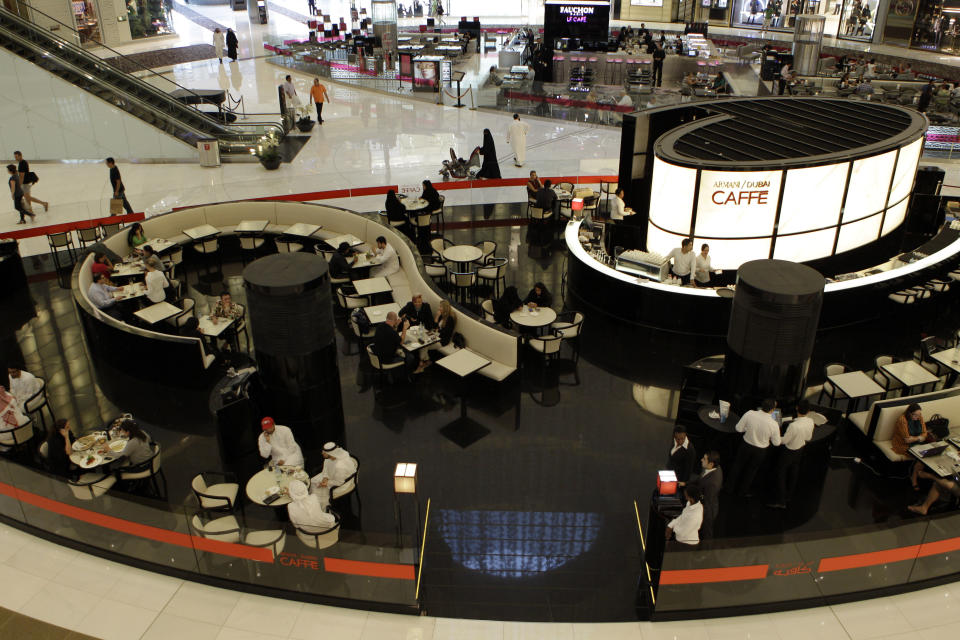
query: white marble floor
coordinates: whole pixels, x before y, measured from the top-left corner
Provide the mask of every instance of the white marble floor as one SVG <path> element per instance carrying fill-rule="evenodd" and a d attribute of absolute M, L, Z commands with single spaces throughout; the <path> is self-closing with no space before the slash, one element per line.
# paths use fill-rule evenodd
<path fill-rule="evenodd" d="M 946 585 L 908 594 L 828 607 L 772 614 L 677 622 L 637 622 L 594 624 L 500 622 L 392 615 L 294 602 L 209 587 L 111 562 L 42 540 L 5 525 L 0 525 L 0 605 L 37 619 L 105 640 L 262 640 L 334 638 L 338 640 L 698 640 L 775 639 L 860 640 L 884 638 L 891 640 L 939 640 L 955 636 L 960 620 L 960 584 Z"/>

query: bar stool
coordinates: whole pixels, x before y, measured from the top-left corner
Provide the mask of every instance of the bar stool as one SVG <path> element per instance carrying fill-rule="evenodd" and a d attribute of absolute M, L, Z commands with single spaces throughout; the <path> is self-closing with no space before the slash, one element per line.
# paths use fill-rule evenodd
<path fill-rule="evenodd" d="M 92 227 L 78 228 L 77 231 L 78 236 L 82 249 L 86 247 L 89 244 L 97 244 L 102 238 L 100 228 L 96 226 L 90 226 Z"/>
<path fill-rule="evenodd" d="M 62 269 L 59 259 L 59 251 L 62 249 L 66 250 L 71 260 L 67 266 L 72 266 L 76 261 L 75 247 L 71 231 L 66 231 L 47 235 L 48 242 L 51 254 L 57 271 Z"/>

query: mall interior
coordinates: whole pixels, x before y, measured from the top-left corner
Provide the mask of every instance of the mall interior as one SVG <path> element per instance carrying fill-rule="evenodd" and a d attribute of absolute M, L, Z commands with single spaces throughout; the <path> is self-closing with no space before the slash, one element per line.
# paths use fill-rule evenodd
<path fill-rule="evenodd" d="M 0 345 L 0 624 L 0 637 L 105 640 L 596 638 L 934 638 L 960 625 L 960 424 L 960 26 L 957 0 L 350 0 L 4 0 L 0 13 L 3 89 L 0 128 L 12 206 L 0 222 Z"/>

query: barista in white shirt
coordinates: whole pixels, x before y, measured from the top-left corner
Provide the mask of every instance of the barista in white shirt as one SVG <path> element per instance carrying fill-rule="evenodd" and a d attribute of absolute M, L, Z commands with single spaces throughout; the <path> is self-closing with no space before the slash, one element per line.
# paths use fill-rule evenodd
<path fill-rule="evenodd" d="M 8 367 L 9 384 L 8 388 L 11 395 L 15 397 L 20 408 L 25 411 L 26 402 L 40 390 L 42 383 L 32 374 L 15 367 Z"/>
<path fill-rule="evenodd" d="M 808 401 L 802 400 L 797 403 L 797 417 L 788 423 L 782 439 L 782 447 L 777 465 L 777 496 L 776 501 L 768 506 L 772 508 L 785 509 L 796 488 L 804 447 L 812 438 L 815 426 L 813 419 L 808 415 L 810 410 Z"/>
<path fill-rule="evenodd" d="M 729 489 L 746 497 L 750 496 L 750 489 L 757 472 L 762 465 L 770 446 L 780 446 L 781 438 L 779 425 L 772 415 L 777 406 L 775 400 L 768 398 L 763 400 L 760 409 L 747 411 L 737 424 L 735 430 L 744 434 L 744 438 L 738 450 L 730 478 Z"/>
<path fill-rule="evenodd" d="M 667 526 L 666 535 L 667 540 L 674 536 L 678 542 L 690 545 L 696 545 L 700 542 L 699 532 L 703 519 L 703 508 L 700 489 L 695 485 L 686 485 L 684 493 L 687 503 L 680 515 L 669 522 Z"/>
<path fill-rule="evenodd" d="M 630 208 L 625 206 L 624 198 L 624 190 L 620 187 L 616 192 L 611 205 L 610 219 L 616 221 L 622 221 L 625 216 L 633 215 L 634 211 Z"/>
<path fill-rule="evenodd" d="M 693 251 L 693 240 L 688 237 L 682 240 L 681 247 L 671 250 L 666 257 L 668 261 L 673 259 L 672 273 L 680 279 L 682 284 L 686 285 L 690 283 L 691 276 L 695 270 L 696 256 Z"/>
<path fill-rule="evenodd" d="M 394 248 L 387 243 L 385 237 L 381 236 L 376 239 L 377 248 L 375 252 L 376 256 L 369 261 L 376 265 L 370 269 L 370 277 L 386 277 L 395 273 L 400 269 L 398 254 Z"/>
<path fill-rule="evenodd" d="M 695 272 L 694 281 L 697 286 L 707 287 L 711 286 L 712 271 L 711 260 L 709 253 L 709 245 L 704 243 L 701 248 L 701 252 L 695 257 Z"/>

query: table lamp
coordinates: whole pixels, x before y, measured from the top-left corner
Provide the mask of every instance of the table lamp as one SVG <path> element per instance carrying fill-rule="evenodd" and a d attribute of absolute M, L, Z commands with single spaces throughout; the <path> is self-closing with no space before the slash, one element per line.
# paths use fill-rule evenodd
<path fill-rule="evenodd" d="M 677 494 L 678 482 L 675 472 L 671 470 L 660 470 L 658 472 L 657 487 L 659 495 L 664 496 Z"/>

